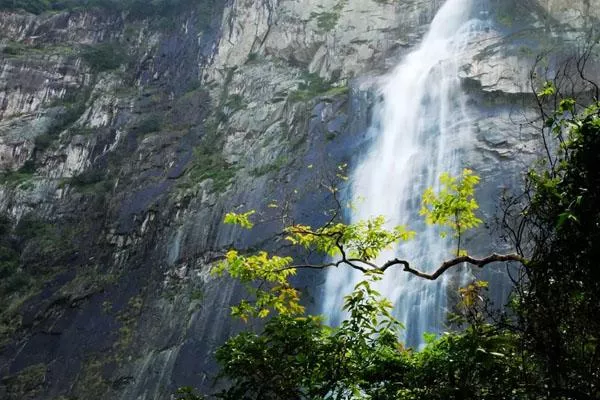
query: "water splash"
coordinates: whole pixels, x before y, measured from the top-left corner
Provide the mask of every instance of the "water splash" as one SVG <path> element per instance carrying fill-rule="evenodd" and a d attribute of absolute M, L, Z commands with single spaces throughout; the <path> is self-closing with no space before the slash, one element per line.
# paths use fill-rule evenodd
<path fill-rule="evenodd" d="M 452 254 L 450 242 L 440 239 L 437 229 L 423 225 L 418 215 L 421 195 L 427 187 L 437 187 L 439 174 L 446 171 L 456 175 L 462 169 L 461 154 L 467 148 L 472 136 L 472 119 L 469 115 L 466 96 L 460 88 L 459 73 L 464 64 L 469 47 L 487 27 L 486 22 L 473 18 L 475 0 L 448 0 L 437 13 L 419 48 L 407 56 L 384 81 L 380 89 L 383 100 L 375 116 L 371 130 L 375 136 L 372 148 L 352 174 L 352 196 L 355 207 L 350 221 L 354 222 L 378 215 L 385 215 L 391 225 L 406 224 L 417 233 L 417 239 L 381 255 L 380 262 L 397 256 L 409 260 L 420 269 L 430 270 Z M 435 282 L 415 278 L 404 272 L 388 270 L 380 288 L 383 295 L 395 302 L 395 314 L 406 327 L 404 340 L 408 346 L 420 346 L 424 332 L 441 333 L 447 312 L 446 294 L 451 276 L 445 276 Z M 344 316 L 341 312 L 342 299 L 361 278 L 361 274 L 349 268 L 339 268 L 328 272 L 323 310 L 333 324 L 337 324 Z M 460 280 L 465 277 L 453 277 Z"/>

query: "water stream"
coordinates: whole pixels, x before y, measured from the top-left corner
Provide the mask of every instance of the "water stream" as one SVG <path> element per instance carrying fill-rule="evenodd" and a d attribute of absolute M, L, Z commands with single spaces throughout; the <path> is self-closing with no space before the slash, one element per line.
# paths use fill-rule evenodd
<path fill-rule="evenodd" d="M 437 187 L 439 174 L 446 171 L 457 175 L 465 166 L 461 161 L 461 154 L 469 148 L 473 118 L 469 112 L 466 95 L 462 92 L 458 75 L 466 60 L 469 47 L 486 28 L 487 22 L 477 18 L 476 0 L 447 0 L 437 13 L 421 43 L 416 50 L 406 56 L 394 70 L 384 79 L 380 89 L 383 100 L 375 113 L 370 131 L 373 136 L 372 146 L 352 173 L 352 198 L 355 208 L 349 220 L 353 222 L 384 214 L 390 226 L 405 224 L 418 233 L 416 239 L 383 254 L 379 261 L 398 256 L 411 261 L 412 265 L 429 272 L 451 255 L 455 245 L 448 239 L 441 239 L 435 228 L 425 226 L 418 214 L 422 193 L 428 187 Z M 465 281 L 468 268 L 452 276 L 447 275 L 435 282 L 422 280 L 399 270 L 388 270 L 379 288 L 383 295 L 395 302 L 395 314 L 406 327 L 404 341 L 411 346 L 420 346 L 424 332 L 438 333 L 444 330 L 444 322 L 448 311 L 447 290 L 452 281 Z M 362 277 L 361 273 L 348 268 L 337 268 L 328 272 L 323 310 L 332 324 L 337 324 L 344 316 L 341 311 L 342 299 Z"/>

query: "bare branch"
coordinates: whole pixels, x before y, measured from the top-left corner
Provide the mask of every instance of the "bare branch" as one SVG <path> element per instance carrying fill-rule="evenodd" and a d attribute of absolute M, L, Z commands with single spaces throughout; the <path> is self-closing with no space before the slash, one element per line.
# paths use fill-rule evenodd
<path fill-rule="evenodd" d="M 480 259 L 469 256 L 462 256 L 443 262 L 440 267 L 431 274 L 425 273 L 421 271 L 411 268 L 409 262 L 405 260 L 395 259 L 387 262 L 379 268 L 382 272 L 393 266 L 398 265 L 402 265 L 404 266 L 403 270 L 425 279 L 431 280 L 435 280 L 449 269 L 463 263 L 467 263 L 481 268 L 488 264 L 496 262 L 513 261 L 517 261 L 523 264 L 525 263 L 525 259 L 521 256 L 517 254 L 510 254 L 502 255 L 494 253 L 486 257 Z"/>
<path fill-rule="evenodd" d="M 397 259 L 389 260 L 380 267 L 373 263 L 365 260 L 357 259 L 346 259 L 345 257 L 335 263 L 317 264 L 308 264 L 292 265 L 283 269 L 323 269 L 331 267 L 338 267 L 343 264 L 347 265 L 364 273 L 374 270 L 378 270 L 384 272 L 391 267 L 398 265 L 404 266 L 403 270 L 419 277 L 430 280 L 435 280 L 451 268 L 459 265 L 465 263 L 481 268 L 491 263 L 512 261 L 519 262 L 524 265 L 526 261 L 525 258 L 515 253 L 509 254 L 498 254 L 494 253 L 484 258 L 476 258 L 469 256 L 460 256 L 444 262 L 431 274 L 420 271 L 411 267 L 409 261 Z M 356 263 L 363 263 L 371 268 L 362 267 Z"/>

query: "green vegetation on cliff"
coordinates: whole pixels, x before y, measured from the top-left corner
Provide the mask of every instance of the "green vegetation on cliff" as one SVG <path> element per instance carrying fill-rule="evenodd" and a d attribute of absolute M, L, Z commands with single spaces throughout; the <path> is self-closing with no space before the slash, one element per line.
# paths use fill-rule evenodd
<path fill-rule="evenodd" d="M 13 10 L 23 10 L 31 13 L 38 14 L 48 11 L 77 10 L 96 8 L 105 8 L 110 10 L 128 12 L 132 18 L 143 18 L 153 16 L 163 16 L 172 14 L 182 7 L 193 5 L 213 4 L 215 0 L 198 1 L 196 0 L 155 0 L 151 1 L 139 0 L 0 0 L 0 9 Z"/>
<path fill-rule="evenodd" d="M 112 70 L 127 62 L 128 58 L 125 49 L 117 43 L 102 43 L 92 46 L 86 46 L 81 51 L 81 55 L 84 61 L 89 65 L 93 72 L 100 72 Z"/>

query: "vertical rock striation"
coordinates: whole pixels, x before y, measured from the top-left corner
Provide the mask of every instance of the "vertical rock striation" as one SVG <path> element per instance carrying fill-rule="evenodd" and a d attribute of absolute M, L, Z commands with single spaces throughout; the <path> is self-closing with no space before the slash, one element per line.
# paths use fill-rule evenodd
<path fill-rule="evenodd" d="M 4 233 L 0 239 L 0 398 L 77 398 L 163 399 L 183 384 L 209 388 L 216 369 L 211 353 L 226 337 L 242 327 L 228 317 L 230 303 L 244 295 L 233 282 L 209 276 L 209 267 L 231 245 L 248 248 L 264 243 L 276 228 L 267 223 L 251 235 L 220 224 L 224 213 L 238 207 L 259 209 L 272 200 L 280 201 L 299 187 L 294 213 L 301 217 L 332 201 L 311 186 L 316 173 L 346 160 L 353 164 L 371 141 L 367 133 L 371 109 L 377 98 L 377 77 L 389 71 L 421 38 L 442 1 L 424 0 L 288 0 L 226 1 L 206 0 L 180 3 L 166 14 L 138 15 L 131 10 L 89 9 L 40 14 L 0 11 L 0 230 Z M 535 137 L 510 123 L 514 102 L 528 92 L 527 71 L 539 49 L 567 40 L 555 33 L 569 30 L 571 39 L 587 25 L 580 19 L 568 20 L 579 10 L 597 19 L 596 9 L 549 2 L 518 2 L 529 7 L 518 14 L 505 13 L 498 0 L 486 12 L 501 23 L 475 51 L 460 76 L 483 117 L 476 124 L 478 144 L 468 161 L 488 179 L 481 192 L 484 197 L 496 196 L 502 183 L 535 154 Z M 299 281 L 317 302 L 322 275 L 304 275 Z M 491 201 L 485 212 L 494 212 Z"/>

